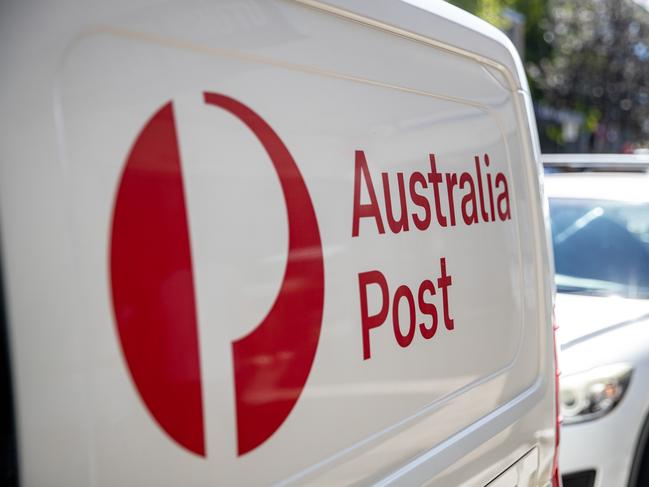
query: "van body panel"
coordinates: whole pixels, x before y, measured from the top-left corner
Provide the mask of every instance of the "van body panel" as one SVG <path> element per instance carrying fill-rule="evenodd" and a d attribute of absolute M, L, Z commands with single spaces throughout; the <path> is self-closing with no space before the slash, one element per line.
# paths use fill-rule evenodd
<path fill-rule="evenodd" d="M 70 18 L 55 20 L 18 50 L 1 49 L 6 107 L 16 107 L 17 120 L 2 115 L 1 232 L 15 391 L 21 477 L 26 485 L 319 484 L 486 485 L 532 450 L 537 463 L 530 486 L 548 481 L 554 448 L 554 396 L 549 265 L 534 132 L 518 61 L 499 33 L 478 23 L 442 4 L 412 6 L 398 2 L 248 2 L 115 4 L 100 9 L 77 5 Z M 150 289 L 135 289 L 148 301 L 120 301 L 115 266 L 138 266 L 143 258 L 166 259 L 165 248 L 177 249 L 186 238 L 189 259 Z M 312 358 L 270 333 L 246 354 L 246 344 L 277 307 L 278 322 L 310 327 L 301 343 L 313 350 Z M 31 21 L 48 19 L 48 7 L 12 6 L 4 17 L 1 37 L 11 39 Z M 152 306 L 170 329 L 153 328 L 134 349 L 128 330 Z M 160 411 L 171 411 L 172 421 L 199 426 L 197 435 L 186 443 Z M 146 239 L 155 229 L 164 240 L 150 245 L 151 256 L 138 254 L 128 239 Z M 148 363 L 157 353 L 170 368 L 152 372 L 165 386 L 147 384 Z M 177 338 L 168 338 L 186 309 L 193 310 L 195 327 L 184 326 Z M 321 313 L 298 312 L 300 300 L 321 296 Z M 170 188 L 175 180 L 180 207 L 150 188 Z M 172 396 L 166 386 L 178 382 L 198 395 Z M 122 198 L 130 174 L 142 199 Z M 146 165 L 157 157 L 176 161 L 176 166 Z M 152 223 L 166 217 L 172 236 Z M 296 186 L 304 188 L 308 197 L 291 201 Z M 173 411 L 199 411 L 182 420 Z M 193 303 L 177 304 L 186 291 Z M 302 379 L 293 377 L 306 362 Z M 119 238 L 128 244 L 116 252 Z"/>

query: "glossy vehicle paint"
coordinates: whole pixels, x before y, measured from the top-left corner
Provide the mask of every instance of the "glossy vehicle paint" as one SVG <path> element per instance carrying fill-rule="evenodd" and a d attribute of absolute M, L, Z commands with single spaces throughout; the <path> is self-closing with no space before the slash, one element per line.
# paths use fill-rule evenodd
<path fill-rule="evenodd" d="M 594 487 L 622 486 L 641 486 L 647 482 L 646 473 L 641 480 L 637 478 L 642 463 L 647 461 L 647 449 L 645 429 L 649 411 L 649 301 L 646 296 L 602 295 L 558 292 L 556 298 L 556 317 L 560 328 L 561 368 L 562 376 L 567 377 L 614 364 L 629 364 L 632 368 L 630 383 L 618 405 L 604 416 L 588 421 L 566 425 L 562 428 L 561 471 L 568 476 L 594 470 Z M 627 165 L 626 171 L 634 164 L 647 163 L 628 156 L 604 156 L 608 161 L 597 172 L 548 174 L 544 180 L 548 198 L 568 202 L 587 202 L 595 208 L 600 205 L 604 209 L 616 205 L 636 209 L 639 213 L 649 202 L 646 189 L 649 182 L 649 177 L 641 172 L 620 172 L 610 171 L 611 167 Z M 608 240 L 610 259 L 595 265 L 599 268 L 622 257 L 630 260 L 633 254 L 623 246 L 617 247 L 609 231 Z M 628 256 L 614 256 L 614 251 L 621 248 Z M 646 275 L 646 268 L 638 261 L 638 271 Z M 575 163 L 593 162 L 583 160 L 583 156 L 574 158 Z M 573 156 L 565 156 L 564 162 L 573 162 Z M 620 226 L 622 232 L 627 232 L 625 226 Z M 595 237 L 590 237 L 595 249 Z M 584 248 L 584 254 L 589 255 L 588 249 Z"/>
<path fill-rule="evenodd" d="M 0 186 L 3 256 L 16 401 L 20 472 L 25 485 L 182 485 L 318 484 L 545 485 L 551 480 L 555 443 L 555 398 L 550 263 L 539 177 L 538 147 L 527 86 L 517 54 L 500 32 L 443 2 L 268 1 L 165 3 L 143 1 L 48 6 L 12 5 L 0 17 L 0 58 L 4 67 Z M 36 24 L 44 26 L 26 37 L 21 32 Z"/>

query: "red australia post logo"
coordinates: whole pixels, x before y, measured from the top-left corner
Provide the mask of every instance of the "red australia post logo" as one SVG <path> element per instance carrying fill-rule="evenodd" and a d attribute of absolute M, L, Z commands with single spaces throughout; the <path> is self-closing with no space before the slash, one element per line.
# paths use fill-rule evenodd
<path fill-rule="evenodd" d="M 173 440 L 197 455 L 206 456 L 203 400 L 194 276 L 187 211 L 173 103 L 169 101 L 149 119 L 136 137 L 126 161 L 117 191 L 110 238 L 110 274 L 115 321 L 123 353 L 137 391 L 156 422 Z M 324 298 L 324 271 L 321 240 L 314 208 L 304 180 L 289 150 L 268 123 L 243 103 L 221 94 L 203 93 L 206 107 L 224 110 L 237 118 L 255 135 L 264 148 L 280 181 L 288 223 L 288 256 L 285 272 L 275 300 L 265 317 L 252 332 L 232 342 L 238 454 L 242 456 L 264 443 L 284 422 L 300 397 L 314 361 L 321 328 Z M 280 355 L 283 360 L 259 360 L 263 357 Z M 290 282 L 300 282 L 301 286 L 289 286 Z M 219 326 L 218 322 L 201 325 Z"/>

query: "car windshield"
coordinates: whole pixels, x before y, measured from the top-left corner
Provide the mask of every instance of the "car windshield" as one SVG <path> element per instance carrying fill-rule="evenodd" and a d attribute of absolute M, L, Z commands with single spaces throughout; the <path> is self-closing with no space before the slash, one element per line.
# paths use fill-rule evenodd
<path fill-rule="evenodd" d="M 649 204 L 638 204 L 614 201 L 550 198 L 550 209 L 557 292 L 599 295 L 616 295 L 632 298 L 649 298 Z"/>

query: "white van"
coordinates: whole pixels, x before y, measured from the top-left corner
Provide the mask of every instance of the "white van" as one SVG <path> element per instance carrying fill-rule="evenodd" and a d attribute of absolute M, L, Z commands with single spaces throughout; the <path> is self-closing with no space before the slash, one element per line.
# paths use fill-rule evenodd
<path fill-rule="evenodd" d="M 18 479 L 23 486 L 116 486 L 313 485 L 558 486 L 555 365 L 553 348 L 551 256 L 547 242 L 538 148 L 528 88 L 518 56 L 500 31 L 443 2 L 276 0 L 165 2 L 153 0 L 71 1 L 3 4 L 0 11 L 0 227 L 5 315 L 12 389 L 4 388 L 4 408 L 14 408 L 17 456 L 7 447 L 6 462 L 17 461 Z"/>

